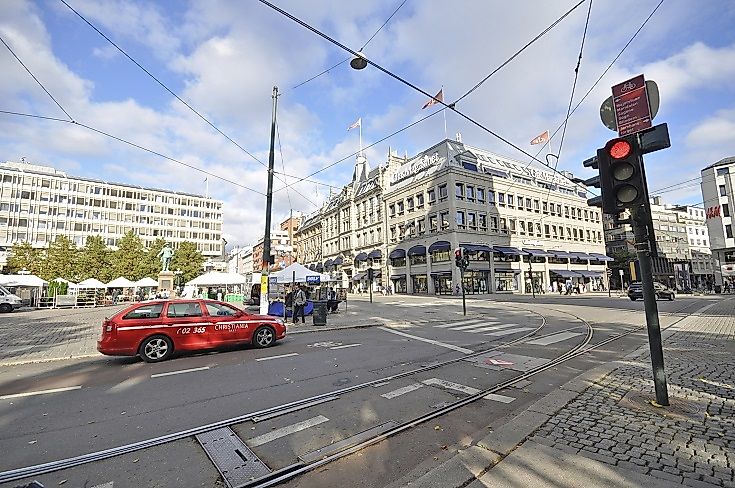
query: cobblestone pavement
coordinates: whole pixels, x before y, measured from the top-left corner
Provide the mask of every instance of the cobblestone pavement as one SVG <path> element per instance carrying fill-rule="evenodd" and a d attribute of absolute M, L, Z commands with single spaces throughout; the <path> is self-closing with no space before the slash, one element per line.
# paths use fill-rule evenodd
<path fill-rule="evenodd" d="M 574 454 L 580 455 L 627 470 L 656 477 L 671 483 L 697 487 L 735 487 L 735 299 L 720 301 L 707 310 L 682 322 L 675 333 L 664 340 L 664 353 L 671 407 L 663 409 L 652 406 L 645 400 L 655 398 L 649 354 L 645 354 L 624 364 L 589 388 L 559 411 L 530 438 L 536 442 Z"/>

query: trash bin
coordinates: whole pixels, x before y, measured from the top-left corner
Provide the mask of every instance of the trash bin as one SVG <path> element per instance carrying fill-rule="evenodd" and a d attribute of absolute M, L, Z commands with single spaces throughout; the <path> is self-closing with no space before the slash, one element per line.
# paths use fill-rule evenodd
<path fill-rule="evenodd" d="M 327 301 L 314 301 L 313 306 L 312 317 L 314 326 L 325 326 L 327 323 Z"/>
<path fill-rule="evenodd" d="M 714 291 L 716 294 L 720 294 L 722 290 L 722 289 L 721 285 L 714 285 Z"/>

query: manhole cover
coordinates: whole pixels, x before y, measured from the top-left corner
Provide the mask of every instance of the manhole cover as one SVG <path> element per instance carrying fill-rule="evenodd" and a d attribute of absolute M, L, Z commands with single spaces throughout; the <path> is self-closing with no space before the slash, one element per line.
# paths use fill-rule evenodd
<path fill-rule="evenodd" d="M 703 422 L 706 414 L 707 404 L 705 400 L 696 400 L 669 395 L 669 406 L 663 407 L 652 404 L 655 399 L 655 393 L 643 393 L 639 391 L 631 390 L 620 400 L 619 405 L 623 407 L 636 409 L 674 420 L 680 420 L 685 419 L 697 422 Z"/>

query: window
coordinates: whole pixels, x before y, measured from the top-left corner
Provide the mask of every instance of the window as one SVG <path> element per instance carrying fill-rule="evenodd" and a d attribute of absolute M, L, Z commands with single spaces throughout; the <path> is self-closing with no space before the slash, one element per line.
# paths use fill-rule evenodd
<path fill-rule="evenodd" d="M 498 221 L 497 217 L 491 216 L 491 229 L 493 232 L 497 232 L 498 230 Z"/>
<path fill-rule="evenodd" d="M 498 203 L 502 206 L 505 206 L 505 194 L 503 193 L 498 193 L 497 195 L 498 199 Z"/>
<path fill-rule="evenodd" d="M 212 303 L 207 303 L 205 304 L 208 314 L 211 316 L 235 316 L 239 314 L 239 310 L 234 307 L 227 305 Z"/>
<path fill-rule="evenodd" d="M 507 197 L 507 202 L 509 207 L 514 207 L 514 196 L 510 194 L 508 194 Z"/>
<path fill-rule="evenodd" d="M 526 225 L 525 221 L 520 221 L 519 224 L 520 235 L 525 236 L 526 232 Z"/>
<path fill-rule="evenodd" d="M 474 213 L 468 213 L 467 215 L 467 219 L 468 227 L 473 230 L 477 230 L 477 225 L 476 214 Z"/>
<path fill-rule="evenodd" d="M 518 205 L 518 209 L 521 210 L 524 208 L 524 201 L 523 197 L 519 196 L 517 198 Z"/>
<path fill-rule="evenodd" d="M 482 188 L 477 188 L 477 199 L 478 203 L 484 204 L 485 200 L 485 190 Z"/>
<path fill-rule="evenodd" d="M 406 199 L 407 204 L 407 208 L 409 212 L 413 211 L 414 209 L 414 201 L 413 197 L 410 197 Z"/>
<path fill-rule="evenodd" d="M 500 218 L 500 229 L 501 233 L 506 234 L 508 233 L 507 223 L 505 218 Z"/>
<path fill-rule="evenodd" d="M 719 185 L 719 195 L 722 196 L 726 196 L 726 189 L 725 185 Z"/>
<path fill-rule="evenodd" d="M 396 267 L 402 267 L 406 265 L 406 261 L 405 256 L 404 257 L 396 258 L 392 258 L 391 261 L 391 266 Z"/>
<path fill-rule="evenodd" d="M 403 201 L 399 201 L 397 204 L 397 207 L 398 215 L 402 215 L 404 212 L 404 205 Z"/>
<path fill-rule="evenodd" d="M 449 213 L 447 212 L 443 212 L 440 214 L 441 226 L 441 230 L 445 230 L 449 228 L 449 217 L 448 219 Z"/>
<path fill-rule="evenodd" d="M 124 316 L 123 315 L 123 320 L 134 319 L 159 318 L 161 314 L 163 307 L 163 303 L 157 303 L 155 304 L 145 305 L 137 308 L 129 312 Z"/>
<path fill-rule="evenodd" d="M 716 172 L 718 176 L 720 176 L 725 175 L 729 173 L 729 167 L 726 167 L 722 168 L 718 168 Z"/>
<path fill-rule="evenodd" d="M 458 228 L 463 229 L 465 228 L 465 215 L 464 211 L 457 211 L 456 214 L 456 221 Z"/>
<path fill-rule="evenodd" d="M 416 205 L 418 208 L 422 208 L 424 205 L 424 197 L 423 193 L 416 195 Z"/>
<path fill-rule="evenodd" d="M 435 203 L 436 199 L 436 193 L 434 189 L 433 188 L 428 190 L 428 203 L 431 204 Z"/>
<path fill-rule="evenodd" d="M 448 250 L 444 250 L 440 251 L 433 251 L 431 254 L 431 259 L 432 263 L 443 262 L 449 261 L 450 259 L 450 251 Z"/>
<path fill-rule="evenodd" d="M 474 201 L 475 199 L 475 190 L 473 186 L 467 186 L 466 189 L 466 198 L 471 201 Z"/>
<path fill-rule="evenodd" d="M 418 230 L 418 234 L 421 235 L 425 233 L 426 229 L 425 223 L 425 219 L 422 218 L 417 220 L 418 224 L 417 226 Z"/>
<path fill-rule="evenodd" d="M 391 217 L 394 217 L 396 215 L 395 208 L 395 204 L 390 204 L 389 207 L 389 213 Z"/>
<path fill-rule="evenodd" d="M 438 215 L 434 214 L 429 216 L 429 226 L 430 232 L 435 232 L 438 230 L 437 223 L 437 216 Z"/>
<path fill-rule="evenodd" d="M 171 303 L 170 301 L 167 312 L 167 317 L 171 318 L 182 317 L 191 317 L 202 316 L 202 311 L 200 305 L 196 302 L 189 302 Z"/>
<path fill-rule="evenodd" d="M 729 217 L 730 215 L 729 210 L 729 206 L 728 204 L 724 204 L 723 203 L 722 208 L 723 217 Z"/>
<path fill-rule="evenodd" d="M 495 203 L 495 192 L 490 190 L 488 190 L 488 204 L 494 205 Z"/>
<path fill-rule="evenodd" d="M 525 199 L 526 203 L 526 209 L 529 211 L 533 210 L 532 209 L 532 205 L 530 197 Z"/>
<path fill-rule="evenodd" d="M 447 186 L 448 185 L 444 184 L 443 185 L 439 185 L 439 195 L 440 201 L 446 200 L 448 196 Z"/>
<path fill-rule="evenodd" d="M 412 255 L 409 257 L 409 261 L 411 265 L 426 264 L 427 260 L 427 258 L 426 254 L 421 254 L 419 255 Z"/>
<path fill-rule="evenodd" d="M 548 202 L 543 202 L 542 205 L 542 210 L 544 214 L 548 214 Z"/>
<path fill-rule="evenodd" d="M 534 200 L 534 209 L 537 214 L 540 210 L 540 201 L 538 200 Z"/>
<path fill-rule="evenodd" d="M 457 199 L 463 199 L 464 197 L 464 185 L 461 183 L 456 183 L 455 190 L 455 195 Z"/>
<path fill-rule="evenodd" d="M 733 238 L 732 225 L 728 224 L 724 226 L 726 227 L 725 228 L 726 238 Z"/>

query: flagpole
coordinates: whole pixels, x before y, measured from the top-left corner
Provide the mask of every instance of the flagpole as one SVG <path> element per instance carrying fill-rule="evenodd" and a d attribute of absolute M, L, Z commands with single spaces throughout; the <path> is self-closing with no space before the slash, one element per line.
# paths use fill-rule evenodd
<path fill-rule="evenodd" d="M 362 135 L 362 129 L 361 118 L 360 116 L 359 123 L 359 142 L 360 156 L 364 155 L 363 154 Z"/>
<path fill-rule="evenodd" d="M 209 177 L 205 178 L 206 188 L 205 194 L 205 198 L 208 198 L 208 178 Z"/>
<path fill-rule="evenodd" d="M 447 139 L 448 138 L 447 131 L 446 110 L 446 108 L 445 106 L 442 110 L 444 121 L 444 127 L 445 139 Z M 443 83 L 441 86 L 442 97 L 443 99 L 445 98 L 443 92 Z"/>

